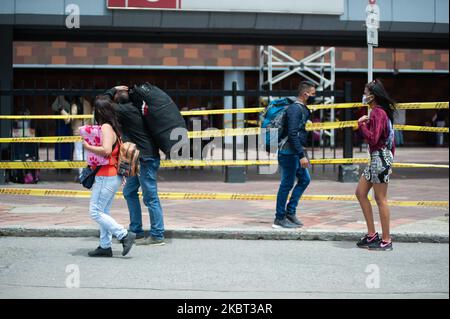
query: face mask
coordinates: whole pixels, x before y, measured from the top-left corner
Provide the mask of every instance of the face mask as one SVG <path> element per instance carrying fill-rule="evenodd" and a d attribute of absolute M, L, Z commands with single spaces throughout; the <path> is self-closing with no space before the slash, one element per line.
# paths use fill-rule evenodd
<path fill-rule="evenodd" d="M 306 99 L 306 104 L 309 105 L 314 104 L 315 102 L 315 100 L 316 96 L 309 96 L 307 100 Z"/>
<path fill-rule="evenodd" d="M 373 95 L 363 95 L 362 99 L 362 103 L 366 105 L 372 102 L 373 100 Z"/>
<path fill-rule="evenodd" d="M 362 104 L 367 104 L 367 97 L 368 96 L 364 95 L 362 97 Z"/>

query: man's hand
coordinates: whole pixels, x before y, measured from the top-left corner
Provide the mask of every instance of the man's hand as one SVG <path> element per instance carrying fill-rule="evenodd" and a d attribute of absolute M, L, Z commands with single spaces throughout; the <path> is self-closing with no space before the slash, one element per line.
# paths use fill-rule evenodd
<path fill-rule="evenodd" d="M 358 123 L 366 122 L 369 121 L 369 116 L 365 115 L 361 117 L 358 121 Z"/>
<path fill-rule="evenodd" d="M 308 168 L 309 166 L 309 160 L 305 157 L 304 157 L 300 160 L 300 164 L 302 168 Z"/>
<path fill-rule="evenodd" d="M 126 86 L 117 86 L 113 88 L 117 91 L 127 91 L 130 89 Z"/>

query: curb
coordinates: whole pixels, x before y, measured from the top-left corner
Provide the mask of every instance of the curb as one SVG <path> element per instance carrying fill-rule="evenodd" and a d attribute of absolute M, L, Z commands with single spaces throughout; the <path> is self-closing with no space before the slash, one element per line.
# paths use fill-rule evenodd
<path fill-rule="evenodd" d="M 201 229 L 183 228 L 181 229 L 170 229 L 165 232 L 166 238 L 181 239 L 223 239 L 246 240 L 299 240 L 342 241 L 357 241 L 364 235 L 360 232 L 317 230 L 313 229 L 292 231 L 293 230 L 271 230 L 261 229 L 257 230 L 235 229 Z M 10 226 L 6 227 L 0 227 L 0 236 L 21 237 L 99 237 L 99 229 L 82 226 L 66 227 L 33 227 Z M 416 243 L 449 243 L 449 234 L 413 233 L 397 233 L 393 232 L 392 237 L 395 242 Z"/>

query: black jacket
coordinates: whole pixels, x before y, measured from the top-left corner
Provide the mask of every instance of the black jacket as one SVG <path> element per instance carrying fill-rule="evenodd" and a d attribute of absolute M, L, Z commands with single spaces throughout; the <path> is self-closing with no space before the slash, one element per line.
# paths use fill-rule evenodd
<path fill-rule="evenodd" d="M 292 154 L 297 155 L 301 158 L 305 157 L 306 153 L 304 149 L 304 145 L 306 145 L 308 133 L 305 128 L 307 122 L 310 118 L 311 113 L 309 109 L 304 105 L 298 102 L 292 104 L 287 108 L 285 118 L 285 123 L 283 132 L 281 137 L 285 142 L 280 144 L 280 154 Z"/>
<path fill-rule="evenodd" d="M 140 152 L 140 157 L 152 157 L 159 158 L 159 151 L 146 127 L 142 116 L 138 108 L 130 102 L 129 103 L 119 104 L 115 104 L 119 122 L 122 130 L 122 140 L 125 142 L 129 141 L 129 142 L 135 143 Z M 117 91 L 113 88 L 104 93 L 112 99 Z"/>

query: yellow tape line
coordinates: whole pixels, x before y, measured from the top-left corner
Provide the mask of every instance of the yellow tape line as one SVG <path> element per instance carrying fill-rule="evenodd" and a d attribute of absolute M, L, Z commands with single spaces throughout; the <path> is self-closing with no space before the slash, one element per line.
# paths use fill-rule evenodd
<path fill-rule="evenodd" d="M 449 102 L 420 102 L 418 103 L 398 103 L 396 106 L 397 109 L 409 110 L 430 109 L 449 109 Z M 314 111 L 318 110 L 327 109 L 335 109 L 356 108 L 367 107 L 369 106 L 361 103 L 341 103 L 337 104 L 333 104 L 315 105 L 309 106 L 309 108 Z"/>
<path fill-rule="evenodd" d="M 449 128 L 447 127 L 434 127 L 422 126 L 402 125 L 394 125 L 394 129 L 398 130 L 411 131 L 430 132 L 449 133 Z"/>
<path fill-rule="evenodd" d="M 0 138 L 0 143 L 66 143 L 81 142 L 82 138 L 79 136 L 62 136 L 58 137 L 52 136 L 54 137 L 31 137 L 9 138 Z"/>
<path fill-rule="evenodd" d="M 238 136 L 259 135 L 261 131 L 259 127 L 257 128 L 248 128 L 230 129 L 216 130 L 216 129 L 201 131 L 196 131 L 188 132 L 188 137 L 191 138 L 197 138 L 206 137 L 204 138 L 213 137 Z"/>
<path fill-rule="evenodd" d="M 92 119 L 95 117 L 92 115 L 29 115 L 25 116 L 21 115 L 22 116 L 14 115 L 0 115 L 0 120 L 31 120 L 52 119 L 56 119 L 54 120 L 61 119 L 61 120 L 68 119 Z"/>
<path fill-rule="evenodd" d="M 178 193 L 160 192 L 159 196 L 161 200 L 209 200 L 254 201 L 272 201 L 276 200 L 276 194 L 271 195 L 253 194 L 241 194 L 219 193 Z M 28 196 L 53 197 L 89 198 L 91 195 L 91 191 L 62 190 L 53 189 L 33 189 L 11 188 L 0 188 L 0 195 L 15 195 Z M 393 206 L 404 206 L 437 207 L 449 207 L 448 201 L 389 201 L 389 204 Z M 312 201 L 357 201 L 356 197 L 353 195 L 304 195 L 301 200 Z M 115 198 L 123 198 L 123 192 L 118 192 Z M 142 193 L 138 194 L 142 197 Z"/>
<path fill-rule="evenodd" d="M 257 113 L 262 112 L 266 108 L 258 107 L 253 108 L 228 109 L 210 110 L 186 111 L 180 112 L 184 116 L 207 115 L 232 114 Z M 68 116 L 60 115 L 30 115 L 26 116 L 22 115 L 1 115 L 0 120 L 19 120 L 58 119 L 93 119 L 93 115 L 66 115 Z M 419 103 L 400 103 L 396 105 L 398 109 L 412 110 L 423 109 L 449 109 L 449 102 L 421 102 Z M 308 107 L 314 111 L 324 109 L 336 109 L 353 108 L 366 107 L 368 106 L 361 103 L 341 103 L 337 104 L 314 105 Z"/>
<path fill-rule="evenodd" d="M 187 111 L 182 111 L 180 112 L 182 116 L 210 115 L 233 114 L 259 113 L 265 109 L 261 107 L 256 108 L 250 108 L 228 109 L 209 110 Z M 53 119 L 92 119 L 95 117 L 92 115 L 25 115 L 1 115 L 0 120 L 30 120 Z"/>
<path fill-rule="evenodd" d="M 239 136 L 260 135 L 260 128 L 251 128 L 229 129 L 218 130 L 216 129 L 200 131 L 194 131 L 188 132 L 188 138 L 205 138 L 216 137 L 235 136 Z M 82 138 L 78 136 L 62 136 L 58 137 L 55 136 L 51 137 L 31 137 L 9 138 L 0 138 L 0 143 L 69 143 L 78 142 L 82 141 Z"/>
<path fill-rule="evenodd" d="M 272 160 L 199 160 L 165 160 L 161 162 L 161 167 L 167 168 L 182 167 L 206 167 L 229 166 L 259 166 L 278 165 L 278 160 Z M 35 162 L 29 161 L 12 161 L 8 162 L 0 162 L 0 169 L 72 169 L 81 168 L 86 166 L 86 162 L 82 161 L 62 161 L 58 162 L 54 161 L 39 161 Z M 323 165 L 346 164 L 367 164 L 369 159 L 363 158 L 349 158 L 347 159 L 314 159 L 310 160 L 311 165 Z M 424 164 L 406 163 L 394 163 L 393 168 L 449 168 L 449 165 Z"/>
<path fill-rule="evenodd" d="M 327 109 L 338 109 L 355 108 L 366 107 L 368 106 L 361 103 L 340 103 L 338 104 L 328 104 L 316 105 L 312 105 L 308 106 L 309 109 L 313 111 Z"/>
<path fill-rule="evenodd" d="M 209 110 L 189 111 L 183 111 L 180 113 L 184 116 L 206 115 L 210 115 L 229 114 L 241 114 L 254 113 L 258 113 L 262 112 L 265 108 L 259 107 L 257 108 L 250 108 L 228 109 Z"/>
<path fill-rule="evenodd" d="M 188 132 L 188 138 L 206 138 L 232 136 L 248 136 L 261 134 L 261 129 L 257 126 L 252 128 L 227 129 L 219 130 L 214 129 L 202 131 L 196 131 Z M 62 136 L 60 137 L 32 137 L 10 138 L 0 138 L 0 143 L 69 143 L 82 141 L 81 137 L 77 136 Z M 357 128 L 357 121 L 345 121 L 341 122 L 310 123 L 306 125 L 306 130 L 311 131 L 329 129 Z M 412 131 L 450 133 L 448 127 L 441 128 L 437 127 L 417 126 L 405 125 L 394 125 L 394 129 L 399 130 Z"/>
<path fill-rule="evenodd" d="M 413 110 L 416 109 L 448 109 L 449 107 L 449 102 L 427 102 L 425 103 L 400 103 L 396 105 L 397 109 Z"/>

